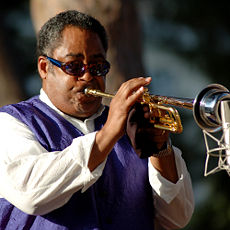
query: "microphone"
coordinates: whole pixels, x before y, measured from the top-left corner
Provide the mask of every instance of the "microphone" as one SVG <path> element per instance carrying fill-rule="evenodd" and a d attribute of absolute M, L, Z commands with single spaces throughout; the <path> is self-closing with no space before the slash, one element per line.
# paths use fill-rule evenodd
<path fill-rule="evenodd" d="M 224 143 L 226 150 L 225 149 L 226 162 L 229 166 L 230 169 L 230 101 L 228 100 L 226 100 L 221 102 L 221 115 L 222 125 L 224 138 Z"/>

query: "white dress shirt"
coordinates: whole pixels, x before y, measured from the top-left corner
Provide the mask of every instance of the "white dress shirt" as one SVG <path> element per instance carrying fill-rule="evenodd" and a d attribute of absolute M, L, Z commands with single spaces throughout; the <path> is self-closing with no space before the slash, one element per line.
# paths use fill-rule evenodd
<path fill-rule="evenodd" d="M 26 125 L 17 119 L 6 113 L 0 112 L 0 173 L 1 177 L 0 190 L 0 197 L 4 198 L 17 207 L 28 214 L 39 215 L 47 213 L 64 205 L 76 191 L 85 192 L 102 174 L 106 161 L 101 164 L 91 173 L 87 166 L 91 150 L 95 140 L 94 121 L 96 117 L 100 116 L 103 110 L 103 106 L 99 109 L 98 113 L 83 121 L 67 115 L 58 110 L 51 102 L 43 90 L 40 91 L 40 99 L 48 105 L 85 134 L 85 135 L 74 139 L 71 145 L 62 151 L 49 152 L 41 146 L 32 132 Z M 194 202 L 191 181 L 184 160 L 182 159 L 180 150 L 174 147 L 175 157 L 179 179 L 176 184 L 172 183 L 161 176 L 149 161 L 149 180 L 152 187 L 155 205 L 156 219 L 165 229 L 180 228 L 184 227 L 190 219 L 194 209 Z"/>

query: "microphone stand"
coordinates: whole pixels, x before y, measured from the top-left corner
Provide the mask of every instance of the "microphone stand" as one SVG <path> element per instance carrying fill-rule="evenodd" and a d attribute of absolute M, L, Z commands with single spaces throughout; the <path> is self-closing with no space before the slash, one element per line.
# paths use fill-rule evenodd
<path fill-rule="evenodd" d="M 206 130 L 204 128 L 203 131 L 204 137 L 207 153 L 205 164 L 205 170 L 204 175 L 207 176 L 211 174 L 213 174 L 221 170 L 225 170 L 229 175 L 230 177 L 230 99 L 226 99 L 220 102 L 220 117 L 222 125 L 222 135 L 219 139 Z M 218 157 L 218 166 L 210 170 L 208 170 L 208 166 L 209 162 L 211 156 Z M 211 148 L 210 145 L 210 139 L 212 140 L 216 143 L 218 147 Z M 208 137 L 210 138 L 209 140 Z"/>

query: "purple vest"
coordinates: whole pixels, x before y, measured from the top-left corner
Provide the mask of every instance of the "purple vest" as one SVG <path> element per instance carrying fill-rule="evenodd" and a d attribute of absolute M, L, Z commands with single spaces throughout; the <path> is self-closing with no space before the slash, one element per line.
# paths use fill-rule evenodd
<path fill-rule="evenodd" d="M 104 170 L 102 175 L 94 185 L 92 185 L 85 193 L 76 192 L 66 205 L 42 216 L 37 216 L 29 215 L 16 208 L 5 199 L 0 199 L 0 230 L 25 230 L 29 229 L 36 230 L 116 230 L 154 230 L 154 211 L 151 187 L 148 180 L 148 174 L 147 159 L 140 159 L 132 148 L 127 137 L 128 136 L 124 136 L 117 142 L 109 156 Z M 71 144 L 73 139 L 83 134 L 71 124 L 40 100 L 36 96 L 26 101 L 13 105 L 4 106 L 0 110 L 2 112 L 6 112 L 15 117 L 27 125 L 32 131 L 42 146 L 49 151 L 58 151 L 62 150 Z M 96 130 L 100 130 L 107 118 L 108 108 L 106 108 L 102 115 L 95 120 L 95 124 Z"/>

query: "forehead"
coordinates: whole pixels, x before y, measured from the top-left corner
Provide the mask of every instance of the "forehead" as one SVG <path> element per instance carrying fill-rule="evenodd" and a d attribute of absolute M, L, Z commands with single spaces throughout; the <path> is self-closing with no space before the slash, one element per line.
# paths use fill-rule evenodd
<path fill-rule="evenodd" d="M 87 58 L 93 56 L 101 56 L 105 57 L 105 52 L 100 39 L 98 35 L 95 33 L 91 31 L 83 29 L 73 26 L 69 26 L 64 29 L 62 33 L 62 39 L 60 45 L 55 49 L 54 53 L 58 56 L 62 57 L 74 55 L 81 56 L 85 58 Z"/>

